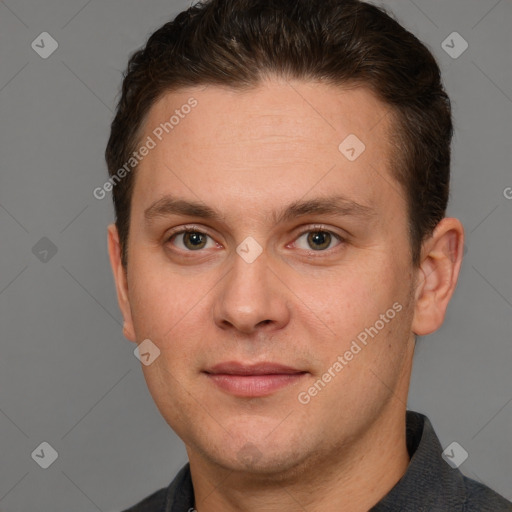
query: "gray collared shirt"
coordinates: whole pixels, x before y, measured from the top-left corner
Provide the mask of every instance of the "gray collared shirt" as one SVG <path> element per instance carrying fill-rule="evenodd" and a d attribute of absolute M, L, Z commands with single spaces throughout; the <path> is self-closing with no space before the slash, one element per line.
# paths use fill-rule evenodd
<path fill-rule="evenodd" d="M 442 457 L 442 448 L 430 422 L 427 417 L 416 412 L 408 411 L 406 419 L 406 432 L 407 446 L 411 459 L 406 473 L 380 502 L 373 507 L 369 512 L 512 512 L 512 504 L 486 486 L 466 477 L 457 469 L 452 468 Z M 125 512 L 194 512 L 194 495 L 189 465 L 186 464 L 167 488 L 159 490 Z"/>

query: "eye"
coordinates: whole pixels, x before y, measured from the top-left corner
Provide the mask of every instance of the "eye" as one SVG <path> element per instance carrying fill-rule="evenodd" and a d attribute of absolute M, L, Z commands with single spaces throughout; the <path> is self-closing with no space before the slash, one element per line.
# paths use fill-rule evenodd
<path fill-rule="evenodd" d="M 295 245 L 301 249 L 317 251 L 324 251 L 333 247 L 332 244 L 334 241 L 338 241 L 338 245 L 344 240 L 338 235 L 329 231 L 316 229 L 318 230 L 314 230 L 306 231 L 297 238 Z"/>
<path fill-rule="evenodd" d="M 199 231 L 190 229 L 186 229 L 176 233 L 172 234 L 168 240 L 168 242 L 184 251 L 197 251 L 202 249 L 214 247 L 215 243 L 209 235 Z"/>

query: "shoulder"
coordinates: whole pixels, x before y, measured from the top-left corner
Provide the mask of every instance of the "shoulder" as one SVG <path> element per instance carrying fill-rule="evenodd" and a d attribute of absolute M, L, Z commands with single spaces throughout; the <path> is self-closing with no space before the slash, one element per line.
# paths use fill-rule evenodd
<path fill-rule="evenodd" d="M 464 512 L 512 512 L 512 503 L 488 487 L 480 483 L 465 476 L 463 476 L 463 480 L 466 493 L 466 498 L 464 506 Z"/>
<path fill-rule="evenodd" d="M 194 501 L 193 488 L 191 479 L 189 462 L 178 471 L 178 473 L 168 487 L 158 490 L 130 508 L 122 512 L 169 512 L 176 507 L 180 510 L 193 510 L 192 506 Z"/>
<path fill-rule="evenodd" d="M 166 498 L 167 492 L 167 488 L 162 488 L 144 499 L 135 505 L 123 511 L 124 512 L 160 512 L 163 508 Z"/>

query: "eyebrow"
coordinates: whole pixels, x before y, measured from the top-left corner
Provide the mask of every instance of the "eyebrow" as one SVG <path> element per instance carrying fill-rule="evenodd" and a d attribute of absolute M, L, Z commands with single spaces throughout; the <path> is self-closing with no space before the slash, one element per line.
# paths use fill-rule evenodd
<path fill-rule="evenodd" d="M 304 201 L 300 200 L 294 202 L 277 212 L 272 212 L 271 219 L 276 224 L 287 222 L 296 218 L 311 215 L 352 216 L 362 218 L 370 218 L 377 214 L 376 210 L 372 207 L 360 204 L 341 196 L 331 196 L 327 197 L 320 197 Z M 144 211 L 144 218 L 149 222 L 157 218 L 173 215 L 181 215 L 222 222 L 224 218 L 220 213 L 208 206 L 199 202 L 184 200 L 167 195 L 154 203 Z"/>

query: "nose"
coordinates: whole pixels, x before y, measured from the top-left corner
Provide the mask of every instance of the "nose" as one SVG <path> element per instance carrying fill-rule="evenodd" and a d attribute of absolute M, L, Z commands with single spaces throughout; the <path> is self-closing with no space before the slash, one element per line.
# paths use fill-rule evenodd
<path fill-rule="evenodd" d="M 289 322 L 290 316 L 288 296 L 289 291 L 280 279 L 276 278 L 276 271 L 271 268 L 265 251 L 257 259 L 249 263 L 237 254 L 234 254 L 232 267 L 220 284 L 213 311 L 216 325 L 223 330 L 233 330 L 252 335 L 258 331 L 264 331 L 268 332 L 283 328 Z"/>

